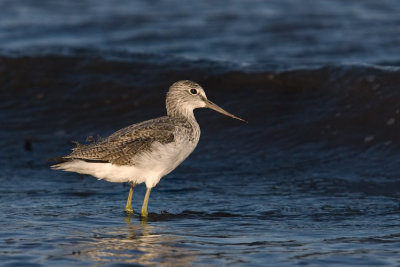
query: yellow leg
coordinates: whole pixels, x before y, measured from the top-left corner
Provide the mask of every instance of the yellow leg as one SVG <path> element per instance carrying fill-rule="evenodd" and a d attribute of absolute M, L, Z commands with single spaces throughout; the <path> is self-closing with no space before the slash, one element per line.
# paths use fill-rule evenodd
<path fill-rule="evenodd" d="M 146 217 L 148 216 L 147 205 L 148 207 L 148 202 L 150 194 L 151 188 L 147 188 L 145 196 L 142 207 L 141 211 L 141 215 L 142 217 Z"/>
<path fill-rule="evenodd" d="M 133 213 L 135 211 L 133 211 L 131 203 L 133 194 L 133 190 L 135 185 L 132 183 L 130 183 L 130 189 L 127 201 L 126 203 L 125 212 L 129 213 Z"/>

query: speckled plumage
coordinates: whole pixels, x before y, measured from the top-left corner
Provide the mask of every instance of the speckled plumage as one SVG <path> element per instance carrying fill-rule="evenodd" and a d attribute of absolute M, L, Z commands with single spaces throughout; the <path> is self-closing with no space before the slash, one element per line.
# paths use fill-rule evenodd
<path fill-rule="evenodd" d="M 126 127 L 116 132 L 107 138 L 99 140 L 90 144 L 86 145 L 79 144 L 70 155 L 63 158 L 68 159 L 77 159 L 100 162 L 106 162 L 118 165 L 137 165 L 141 162 L 136 161 L 140 158 L 142 153 L 151 153 L 153 144 L 157 142 L 161 144 L 168 144 L 187 136 L 189 142 L 193 142 L 199 137 L 200 133 L 192 134 L 198 129 L 193 124 L 195 122 L 190 122 L 186 119 L 182 118 L 177 118 L 165 116 L 136 124 Z"/>

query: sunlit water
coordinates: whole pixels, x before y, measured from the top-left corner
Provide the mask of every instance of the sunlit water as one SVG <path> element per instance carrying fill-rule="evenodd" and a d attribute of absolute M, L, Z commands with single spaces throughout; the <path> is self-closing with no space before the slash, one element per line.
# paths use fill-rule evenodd
<path fill-rule="evenodd" d="M 400 241 L 399 204 L 394 198 L 379 196 L 368 196 L 358 193 L 348 192 L 346 185 L 336 185 L 334 181 L 305 177 L 300 180 L 292 177 L 286 177 L 285 181 L 277 177 L 234 172 L 191 174 L 180 171 L 163 181 L 152 194 L 150 204 L 151 215 L 147 221 L 140 220 L 138 213 L 131 216 L 124 214 L 123 207 L 128 187 L 121 186 L 72 175 L 53 174 L 51 179 L 45 178 L 47 170 L 36 170 L 37 174 L 25 182 L 19 177 L 2 178 L 1 198 L 2 202 L 1 213 L 8 215 L 1 220 L 1 256 L 3 264 L 18 266 L 26 264 L 87 265 L 106 265 L 112 263 L 136 263 L 155 267 L 161 263 L 167 266 L 208 265 L 214 266 L 231 264 L 272 266 L 289 264 L 327 265 L 331 264 L 366 265 L 398 265 L 398 250 Z M 134 207 L 139 210 L 144 191 L 142 187 L 137 190 L 134 199 Z M 335 192 L 325 192 L 334 187 Z"/>

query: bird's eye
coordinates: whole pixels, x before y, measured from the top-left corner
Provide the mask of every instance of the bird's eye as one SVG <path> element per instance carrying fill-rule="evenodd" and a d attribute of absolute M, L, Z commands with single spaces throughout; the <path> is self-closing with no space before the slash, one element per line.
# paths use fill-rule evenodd
<path fill-rule="evenodd" d="M 195 95 L 199 92 L 195 89 L 190 89 L 190 93 L 193 95 Z"/>

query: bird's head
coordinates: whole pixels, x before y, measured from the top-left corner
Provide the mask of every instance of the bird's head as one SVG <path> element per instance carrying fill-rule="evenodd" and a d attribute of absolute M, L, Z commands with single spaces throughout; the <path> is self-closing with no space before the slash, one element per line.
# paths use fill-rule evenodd
<path fill-rule="evenodd" d="M 186 80 L 182 80 L 172 84 L 167 94 L 166 102 L 167 110 L 168 115 L 175 116 L 183 116 L 187 117 L 193 115 L 193 110 L 197 108 L 209 108 L 227 116 L 246 122 L 246 121 L 226 111 L 214 103 L 208 100 L 203 88 L 198 84 L 192 81 Z"/>

